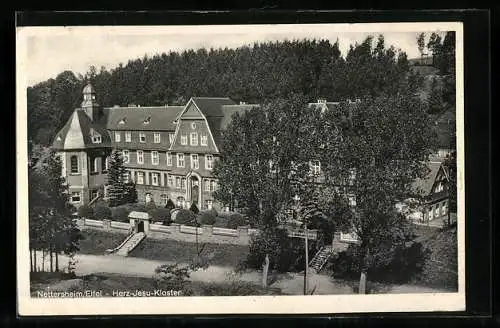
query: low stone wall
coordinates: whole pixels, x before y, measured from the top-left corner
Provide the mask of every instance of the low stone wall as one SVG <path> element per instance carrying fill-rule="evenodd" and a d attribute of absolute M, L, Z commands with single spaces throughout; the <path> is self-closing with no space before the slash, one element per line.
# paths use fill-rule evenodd
<path fill-rule="evenodd" d="M 247 245 L 249 244 L 251 236 L 260 232 L 256 229 L 251 229 L 247 227 L 238 227 L 238 229 L 230 229 L 215 227 L 208 225 L 196 228 L 191 226 L 181 225 L 173 223 L 167 227 L 165 225 L 151 224 L 147 237 L 155 239 L 171 239 L 188 242 L 193 242 L 212 243 Z M 82 229 L 96 229 L 116 232 L 125 233 L 131 228 L 128 223 L 106 220 L 101 221 L 97 220 L 83 219 L 77 219 L 77 225 Z"/>

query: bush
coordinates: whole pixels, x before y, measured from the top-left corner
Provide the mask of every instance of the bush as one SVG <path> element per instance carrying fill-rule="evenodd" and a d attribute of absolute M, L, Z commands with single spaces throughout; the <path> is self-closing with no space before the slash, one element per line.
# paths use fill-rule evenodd
<path fill-rule="evenodd" d="M 244 226 L 247 225 L 247 222 L 244 216 L 238 213 L 234 213 L 230 215 L 227 222 L 227 228 L 232 229 L 236 229 L 240 226 Z"/>
<path fill-rule="evenodd" d="M 167 201 L 167 202 L 165 206 L 166 209 L 172 210 L 176 208 L 176 207 L 173 201 L 169 198 Z"/>
<path fill-rule="evenodd" d="M 206 211 L 200 212 L 199 219 L 200 224 L 205 225 L 214 225 L 216 221 L 216 217 L 213 212 L 209 210 L 210 211 Z"/>
<path fill-rule="evenodd" d="M 165 208 L 160 207 L 156 207 L 158 208 L 150 209 L 148 212 L 152 217 L 154 221 L 160 221 L 167 225 L 170 223 L 171 215 L 169 210 Z"/>
<path fill-rule="evenodd" d="M 180 209 L 177 214 L 175 219 L 175 223 L 194 226 L 196 217 L 194 213 L 189 210 L 184 209 Z"/>
<path fill-rule="evenodd" d="M 305 260 L 304 243 L 302 239 L 296 238 L 289 238 L 286 230 L 275 227 L 268 227 L 259 234 L 251 237 L 251 241 L 249 247 L 249 252 L 246 259 L 240 265 L 245 268 L 261 269 L 266 255 L 269 255 L 269 266 L 270 270 L 275 270 L 281 273 L 293 271 L 303 271 L 305 266 Z M 315 242 L 311 241 L 309 244 L 309 257 L 311 260 L 316 251 Z"/>
<path fill-rule="evenodd" d="M 129 204 L 127 205 L 130 211 L 146 212 L 147 211 L 146 206 L 147 205 L 136 203 L 134 204 Z"/>
<path fill-rule="evenodd" d="M 120 206 L 112 209 L 112 216 L 113 220 L 123 222 L 129 222 L 129 220 L 128 216 L 130 213 L 130 211 L 128 207 L 124 206 Z"/>
<path fill-rule="evenodd" d="M 145 207 L 146 211 L 152 210 L 157 208 L 156 203 L 155 205 L 154 201 L 149 201 L 151 202 L 146 203 Z"/>
<path fill-rule="evenodd" d="M 84 218 L 88 218 L 90 219 L 94 217 L 94 212 L 93 208 L 88 205 L 83 205 L 78 208 L 78 213 L 79 217 Z"/>
<path fill-rule="evenodd" d="M 427 252 L 420 243 L 415 242 L 408 246 L 400 245 L 388 250 L 378 251 L 386 254 L 383 261 L 374 261 L 373 266 L 367 270 L 367 279 L 373 282 L 394 283 L 401 284 L 410 282 L 420 274 L 427 256 Z M 359 279 L 360 274 L 359 253 L 360 251 L 358 246 L 350 245 L 347 250 L 338 254 L 338 256 L 331 261 L 331 268 L 335 277 L 338 278 L 355 280 Z"/>
<path fill-rule="evenodd" d="M 94 208 L 94 214 L 96 218 L 102 220 L 106 219 L 110 219 L 112 217 L 112 213 L 110 208 L 106 206 L 100 205 L 99 205 Z"/>
<path fill-rule="evenodd" d="M 194 214 L 198 214 L 199 212 L 199 210 L 196 204 L 197 203 L 192 203 L 192 205 L 190 207 L 190 211 L 194 213 Z"/>

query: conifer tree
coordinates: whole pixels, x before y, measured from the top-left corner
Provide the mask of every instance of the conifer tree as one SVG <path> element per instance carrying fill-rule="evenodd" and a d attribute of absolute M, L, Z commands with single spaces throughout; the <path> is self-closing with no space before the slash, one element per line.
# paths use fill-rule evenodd
<path fill-rule="evenodd" d="M 108 172 L 108 183 L 109 187 L 108 192 L 109 203 L 111 207 L 114 207 L 123 204 L 126 199 L 125 174 L 127 174 L 123 164 L 123 158 L 121 152 L 117 150 L 114 150 L 111 155 L 110 160 Z"/>

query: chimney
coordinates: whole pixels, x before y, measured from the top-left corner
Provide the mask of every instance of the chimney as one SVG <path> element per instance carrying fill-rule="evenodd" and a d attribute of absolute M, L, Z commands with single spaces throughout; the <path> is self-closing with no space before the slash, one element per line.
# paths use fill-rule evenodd
<path fill-rule="evenodd" d="M 317 100 L 317 103 L 322 104 L 326 104 L 327 100 L 326 102 L 326 99 L 321 98 Z"/>

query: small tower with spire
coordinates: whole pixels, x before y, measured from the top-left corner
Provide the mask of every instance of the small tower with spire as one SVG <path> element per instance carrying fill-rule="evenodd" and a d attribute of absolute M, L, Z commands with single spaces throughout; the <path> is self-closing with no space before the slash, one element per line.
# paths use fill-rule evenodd
<path fill-rule="evenodd" d="M 96 97 L 95 92 L 93 86 L 89 83 L 88 83 L 83 90 L 83 100 L 81 104 L 81 107 L 93 122 L 97 122 L 99 120 L 100 116 L 100 107 L 96 100 Z"/>

